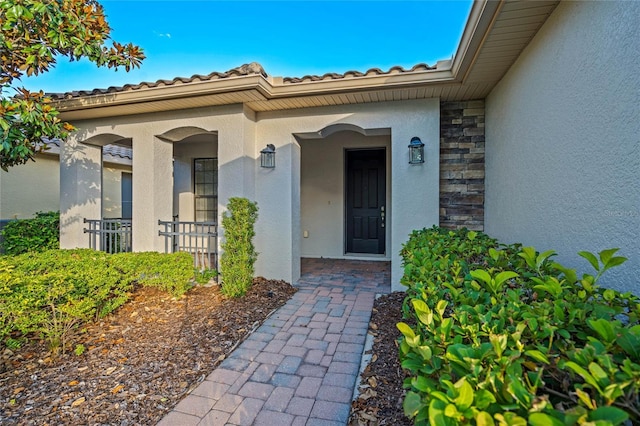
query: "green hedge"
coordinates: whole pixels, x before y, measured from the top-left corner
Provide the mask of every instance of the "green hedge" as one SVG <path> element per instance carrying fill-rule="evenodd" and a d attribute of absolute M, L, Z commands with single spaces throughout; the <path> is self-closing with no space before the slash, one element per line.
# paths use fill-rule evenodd
<path fill-rule="evenodd" d="M 59 227 L 60 217 L 59 212 L 37 212 L 34 219 L 25 219 L 13 220 L 7 223 L 1 232 L 3 237 L 2 247 L 5 253 L 9 255 L 14 255 L 34 251 L 40 251 L 59 248 Z"/>
<path fill-rule="evenodd" d="M 638 391 L 640 384 L 640 305 L 636 296 L 598 287 L 597 282 L 603 272 L 627 260 L 615 255 L 617 249 L 603 250 L 598 256 L 585 252 L 580 253 L 596 271 L 578 278 L 576 271 L 551 261 L 554 251 L 539 253 L 532 248 L 518 245 L 504 246 L 484 234 L 466 230 L 456 231 L 433 228 L 414 232 L 402 250 L 405 271 L 402 283 L 408 287 L 404 308 L 405 320 L 397 325 L 401 332 L 400 355 L 402 366 L 411 374 L 404 384 L 408 390 L 404 402 L 404 412 L 418 424 L 447 425 L 514 425 L 555 426 L 584 424 L 597 425 L 615 425 L 640 422 L 640 406 Z"/>
<path fill-rule="evenodd" d="M 158 287 L 179 296 L 186 292 L 193 276 L 192 260 L 189 254 L 129 253 L 110 255 L 102 252 L 85 249 L 71 250 L 52 250 L 36 253 L 0 257 L 0 340 L 9 346 L 19 344 L 20 339 L 31 337 L 44 338 L 52 349 L 65 348 L 68 333 L 82 323 L 105 316 L 116 309 L 127 301 L 134 284 Z"/>

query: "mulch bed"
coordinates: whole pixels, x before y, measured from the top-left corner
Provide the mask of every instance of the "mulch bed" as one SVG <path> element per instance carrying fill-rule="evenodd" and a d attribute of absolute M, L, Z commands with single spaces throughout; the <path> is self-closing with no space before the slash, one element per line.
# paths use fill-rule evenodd
<path fill-rule="evenodd" d="M 402 320 L 402 303 L 406 294 L 402 292 L 397 292 L 382 296 L 375 301 L 369 331 L 374 337 L 374 342 L 371 352 L 372 359 L 361 375 L 360 394 L 352 403 L 349 425 L 354 426 L 365 425 L 369 426 L 386 425 L 410 425 L 414 424 L 404 415 L 402 405 L 405 393 L 403 386 L 404 374 L 399 364 L 397 340 L 401 335 L 395 324 Z"/>
<path fill-rule="evenodd" d="M 73 339 L 74 343 L 84 345 L 87 349 L 82 355 L 75 355 L 72 350 L 53 359 L 42 343 L 31 343 L 15 351 L 7 349 L 0 356 L 0 425 L 92 424 L 147 425 L 156 423 L 192 389 L 200 383 L 226 356 L 276 309 L 284 304 L 296 290 L 287 283 L 257 278 L 247 296 L 236 299 L 225 299 L 216 287 L 195 287 L 179 300 L 172 299 L 168 294 L 152 288 L 140 288 L 134 294 L 131 301 L 111 315 L 95 324 L 85 326 Z"/>

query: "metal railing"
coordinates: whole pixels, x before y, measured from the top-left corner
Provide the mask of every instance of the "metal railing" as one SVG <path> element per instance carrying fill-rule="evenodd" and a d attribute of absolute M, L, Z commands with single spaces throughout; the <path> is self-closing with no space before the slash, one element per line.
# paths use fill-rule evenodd
<path fill-rule="evenodd" d="M 85 217 L 84 222 L 90 226 L 84 229 L 84 233 L 88 233 L 90 248 L 110 253 L 132 252 L 132 220 L 116 218 L 112 219 L 86 219 Z"/>
<path fill-rule="evenodd" d="M 163 221 L 159 220 L 158 225 L 163 228 L 159 231 L 159 235 L 165 237 L 165 252 L 169 253 L 181 251 L 190 253 L 193 257 L 194 261 L 194 267 L 201 269 L 217 269 L 217 224 L 214 222 L 188 222 L 175 220 L 171 221 Z"/>

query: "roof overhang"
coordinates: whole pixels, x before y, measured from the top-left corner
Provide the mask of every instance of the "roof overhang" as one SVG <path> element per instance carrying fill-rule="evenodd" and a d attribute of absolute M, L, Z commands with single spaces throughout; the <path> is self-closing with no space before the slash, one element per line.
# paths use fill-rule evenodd
<path fill-rule="evenodd" d="M 59 95 L 54 105 L 60 110 L 62 119 L 69 121 L 241 103 L 258 112 L 310 107 L 414 99 L 439 98 L 452 101 L 484 98 L 503 76 L 546 20 L 557 4 L 557 0 L 535 1 L 476 0 L 473 4 L 456 53 L 452 60 L 438 62 L 435 67 L 417 66 L 410 70 L 395 67 L 387 72 L 373 69 L 363 73 L 351 72 L 321 76 L 311 76 L 295 79 L 268 76 L 262 69 L 242 67 L 243 72 L 214 73 L 208 76 L 195 76 L 190 79 L 177 79 L 95 91 L 87 93 Z"/>

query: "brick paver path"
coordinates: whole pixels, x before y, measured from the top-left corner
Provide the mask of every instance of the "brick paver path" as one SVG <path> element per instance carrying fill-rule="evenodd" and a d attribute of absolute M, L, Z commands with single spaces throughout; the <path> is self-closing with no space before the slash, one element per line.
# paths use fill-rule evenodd
<path fill-rule="evenodd" d="M 322 259 L 303 259 L 301 279 L 297 284 L 299 291 L 251 335 L 192 392 L 179 403 L 158 425 L 164 426 L 213 425 L 264 425 L 273 426 L 304 425 L 343 426 L 347 423 L 353 393 L 356 383 L 375 294 L 390 292 L 389 263 Z"/>

